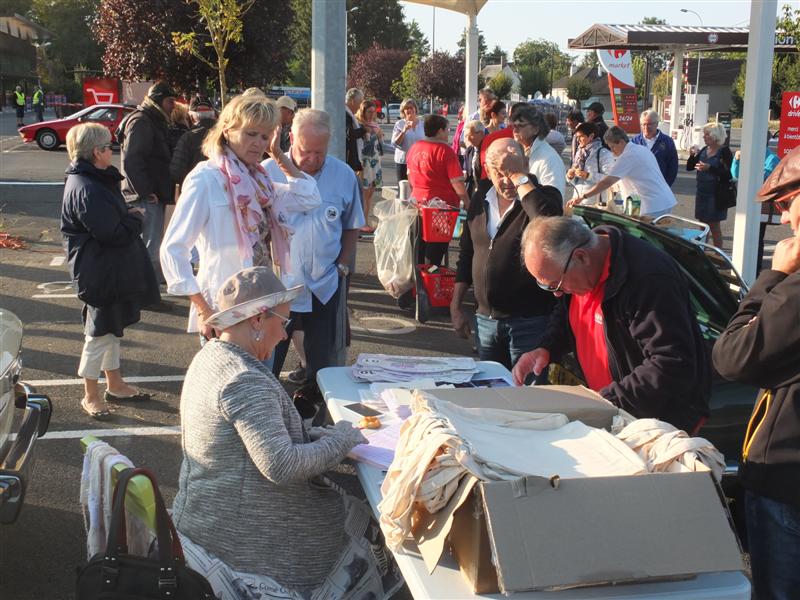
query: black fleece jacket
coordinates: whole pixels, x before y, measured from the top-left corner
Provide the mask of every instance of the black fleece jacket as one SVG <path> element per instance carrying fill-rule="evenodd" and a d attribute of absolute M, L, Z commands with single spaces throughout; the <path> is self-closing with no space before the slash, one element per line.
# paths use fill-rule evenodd
<path fill-rule="evenodd" d="M 658 418 L 686 431 L 692 431 L 701 417 L 708 416 L 711 381 L 710 360 L 695 316 L 691 307 L 688 285 L 676 262 L 667 254 L 646 241 L 641 240 L 610 226 L 594 228 L 595 233 L 607 235 L 611 244 L 611 264 L 602 305 L 610 371 L 614 381 L 599 392 L 604 398 L 638 418 Z M 542 346 L 551 351 L 551 361 L 557 362 L 563 353 L 574 350 L 575 342 L 568 318 L 571 295 L 565 294 L 554 310 Z"/>
<path fill-rule="evenodd" d="M 456 281 L 473 285 L 479 314 L 495 318 L 545 316 L 550 314 L 555 303 L 553 294 L 542 290 L 522 263 L 520 252 L 520 244 L 523 231 L 530 221 L 537 216 L 557 216 L 562 214 L 562 198 L 557 189 L 550 186 L 539 186 L 514 204 L 501 223 L 493 240 L 489 238 L 487 227 L 488 203 L 485 196 L 492 187 L 491 180 L 483 180 L 471 199 L 465 227 L 460 241 L 460 250 L 456 272 Z"/>
<path fill-rule="evenodd" d="M 761 386 L 762 390 L 750 421 L 749 434 L 744 443 L 743 459 L 739 467 L 739 477 L 745 487 L 753 492 L 800 508 L 800 271 L 787 276 L 779 271 L 764 269 L 713 348 L 713 362 L 718 372 L 726 379 Z"/>

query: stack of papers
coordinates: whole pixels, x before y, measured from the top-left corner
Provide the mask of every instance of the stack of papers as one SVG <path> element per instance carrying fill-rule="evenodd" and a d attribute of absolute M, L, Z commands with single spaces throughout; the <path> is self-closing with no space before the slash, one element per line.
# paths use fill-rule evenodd
<path fill-rule="evenodd" d="M 397 422 L 384 426 L 377 430 L 362 430 L 370 444 L 361 444 L 354 447 L 348 454 L 350 458 L 382 470 L 387 470 L 393 461 L 400 434 L 401 422 Z"/>
<path fill-rule="evenodd" d="M 356 362 L 352 367 L 352 374 L 357 382 L 391 382 L 396 383 L 413 381 L 421 378 L 432 379 L 437 383 L 450 383 L 455 384 L 468 382 L 477 371 L 476 364 L 472 358 L 466 357 L 420 357 L 398 356 L 379 354 L 360 354 Z"/>

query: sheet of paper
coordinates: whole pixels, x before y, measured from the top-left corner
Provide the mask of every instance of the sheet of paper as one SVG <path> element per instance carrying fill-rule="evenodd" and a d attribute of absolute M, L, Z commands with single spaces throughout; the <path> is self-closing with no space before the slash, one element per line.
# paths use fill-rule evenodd
<path fill-rule="evenodd" d="M 362 444 L 354 447 L 348 455 L 355 460 L 362 462 L 383 470 L 388 469 L 394 457 L 396 447 L 399 440 L 400 430 L 402 423 L 396 422 L 374 430 L 363 430 L 365 436 L 369 440 L 369 444 Z"/>

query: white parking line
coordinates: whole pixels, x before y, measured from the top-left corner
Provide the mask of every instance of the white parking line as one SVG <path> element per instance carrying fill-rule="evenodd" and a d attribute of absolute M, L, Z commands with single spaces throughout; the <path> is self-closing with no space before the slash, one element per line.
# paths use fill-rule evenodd
<path fill-rule="evenodd" d="M 41 182 L 19 181 L 0 181 L 0 186 L 64 186 L 64 181 L 54 182 Z"/>
<path fill-rule="evenodd" d="M 56 256 L 51 259 L 50 266 L 59 266 L 63 265 L 66 259 L 66 257 L 62 256 Z"/>
<path fill-rule="evenodd" d="M 51 298 L 73 298 L 77 299 L 76 294 L 39 294 L 33 295 L 30 297 L 34 299 Z"/>
<path fill-rule="evenodd" d="M 85 380 L 78 378 L 72 379 L 56 379 L 34 380 L 25 380 L 25 383 L 37 388 L 44 387 L 83 385 Z M 170 382 L 183 382 L 185 379 L 185 375 L 172 375 L 170 376 L 135 376 L 125 377 L 126 383 L 147 383 Z M 279 374 L 281 378 L 286 378 L 291 371 L 283 371 Z M 102 378 L 98 380 L 101 383 L 105 383 L 106 379 Z"/>
<path fill-rule="evenodd" d="M 79 439 L 90 435 L 100 438 L 139 436 L 180 435 L 180 426 L 166 426 L 154 427 L 140 427 L 95 429 L 64 431 L 48 431 L 45 436 L 38 441 L 73 439 Z"/>

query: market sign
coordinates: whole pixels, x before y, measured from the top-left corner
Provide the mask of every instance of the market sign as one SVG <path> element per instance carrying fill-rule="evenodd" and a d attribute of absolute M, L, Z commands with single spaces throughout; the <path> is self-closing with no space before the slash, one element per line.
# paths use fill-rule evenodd
<path fill-rule="evenodd" d="M 89 106 L 97 104 L 119 103 L 119 80 L 110 78 L 84 78 L 83 83 L 84 106 Z"/>
<path fill-rule="evenodd" d="M 628 133 L 639 133 L 640 129 L 638 109 L 631 53 L 627 50 L 596 50 L 602 68 L 608 73 L 608 80 L 614 118 L 615 123 Z"/>
<path fill-rule="evenodd" d="M 792 91 L 788 92 L 783 92 L 782 101 L 781 117 L 778 141 L 778 157 L 782 159 L 788 152 L 800 144 L 800 91 Z"/>

